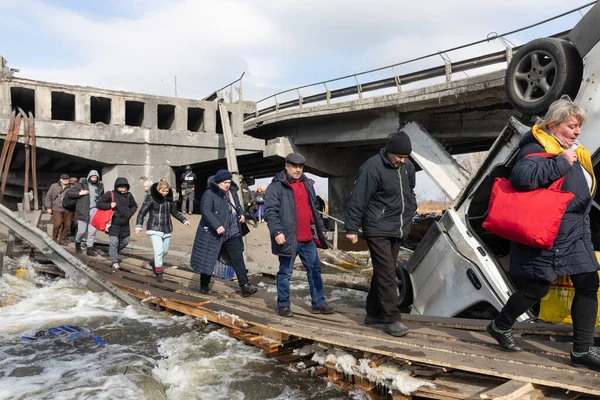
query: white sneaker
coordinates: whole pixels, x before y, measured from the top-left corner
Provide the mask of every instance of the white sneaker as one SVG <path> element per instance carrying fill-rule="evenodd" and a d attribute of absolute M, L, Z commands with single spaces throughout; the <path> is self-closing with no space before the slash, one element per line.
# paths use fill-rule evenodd
<path fill-rule="evenodd" d="M 120 267 L 119 263 L 114 263 L 113 262 L 112 267 L 114 271 L 118 271 L 120 268 Z"/>

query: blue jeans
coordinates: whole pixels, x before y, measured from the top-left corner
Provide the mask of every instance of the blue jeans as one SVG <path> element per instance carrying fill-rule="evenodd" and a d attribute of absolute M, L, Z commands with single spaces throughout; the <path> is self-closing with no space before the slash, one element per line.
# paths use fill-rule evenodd
<path fill-rule="evenodd" d="M 313 240 L 309 242 L 297 242 L 296 255 L 299 256 L 303 264 L 307 271 L 307 275 L 310 291 L 312 307 L 316 308 L 326 304 L 321 274 L 320 263 L 316 246 Z M 294 262 L 296 257 L 291 257 L 279 256 L 280 264 L 276 279 L 277 285 L 277 303 L 278 307 L 290 307 L 290 280 L 292 275 Z"/>
<path fill-rule="evenodd" d="M 155 267 L 157 268 L 157 272 L 161 272 L 162 272 L 163 258 L 167 255 L 170 243 L 171 237 L 171 233 L 166 234 L 162 232 L 156 231 L 146 231 L 150 239 L 153 247 L 154 255 Z M 160 271 L 158 269 L 160 266 Z"/>

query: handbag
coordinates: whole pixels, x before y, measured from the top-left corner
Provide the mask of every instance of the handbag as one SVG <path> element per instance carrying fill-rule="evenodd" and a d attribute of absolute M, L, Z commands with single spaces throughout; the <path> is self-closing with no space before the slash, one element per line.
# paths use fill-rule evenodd
<path fill-rule="evenodd" d="M 507 178 L 496 178 L 492 190 L 490 197 L 487 217 L 481 226 L 485 229 L 496 235 L 521 244 L 536 248 L 551 249 L 558 232 L 563 216 L 569 203 L 574 197 L 573 193 L 560 191 L 566 176 L 563 176 L 554 182 L 547 188 L 541 188 L 524 192 L 515 190 Z M 543 153 L 533 153 L 525 157 L 538 156 L 549 158 L 555 157 L 555 154 Z"/>
<path fill-rule="evenodd" d="M 246 222 L 244 222 L 240 224 L 241 226 L 241 232 L 242 236 L 246 236 L 249 232 L 250 234 L 250 230 Z"/>
<path fill-rule="evenodd" d="M 241 223 L 240 221 L 241 233 L 242 237 L 245 236 L 250 233 L 250 230 L 246 222 Z M 239 216 L 244 216 L 244 213 L 240 213 L 240 211 L 229 199 L 229 194 L 228 196 L 228 202 L 236 211 Z"/>
<path fill-rule="evenodd" d="M 91 221 L 91 225 L 97 229 L 102 231 L 106 231 L 107 227 L 111 220 L 114 214 L 114 210 L 112 208 L 108 210 L 98 209 L 94 215 Z M 111 202 L 114 202 L 114 191 L 111 191 Z"/>

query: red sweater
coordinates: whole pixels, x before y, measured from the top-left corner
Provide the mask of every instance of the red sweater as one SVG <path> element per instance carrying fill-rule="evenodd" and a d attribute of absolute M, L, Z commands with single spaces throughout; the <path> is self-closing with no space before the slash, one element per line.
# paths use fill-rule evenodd
<path fill-rule="evenodd" d="M 312 212 L 309 201 L 309 196 L 302 178 L 300 180 L 293 182 L 288 182 L 292 188 L 295 196 L 298 228 L 298 242 L 308 242 L 313 240 L 313 234 L 311 228 L 311 224 L 313 219 Z"/>

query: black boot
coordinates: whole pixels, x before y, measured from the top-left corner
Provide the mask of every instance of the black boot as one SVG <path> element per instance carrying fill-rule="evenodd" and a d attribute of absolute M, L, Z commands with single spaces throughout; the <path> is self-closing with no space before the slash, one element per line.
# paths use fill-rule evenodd
<path fill-rule="evenodd" d="M 156 274 L 156 279 L 159 283 L 163 283 L 164 281 L 163 273 L 161 272 L 157 273 Z"/>
<path fill-rule="evenodd" d="M 514 338 L 512 333 L 512 329 L 507 330 L 503 331 L 499 330 L 495 325 L 494 320 L 487 326 L 486 330 L 489 335 L 497 341 L 503 351 L 512 352 L 519 352 L 523 350 L 516 342 Z"/>
<path fill-rule="evenodd" d="M 252 284 L 248 283 L 242 286 L 241 287 L 241 293 L 242 297 L 247 297 L 257 292 L 258 288 L 254 287 L 250 285 Z"/>
<path fill-rule="evenodd" d="M 81 242 L 75 242 L 76 255 L 77 254 L 81 254 L 82 252 Z"/>
<path fill-rule="evenodd" d="M 86 251 L 86 255 L 92 257 L 98 256 L 93 246 L 90 247 L 87 247 Z"/>
<path fill-rule="evenodd" d="M 149 260 L 149 265 L 150 265 L 154 273 L 156 273 L 155 264 L 154 260 L 153 258 L 150 262 Z"/>
<path fill-rule="evenodd" d="M 587 352 L 581 353 L 571 351 L 571 362 L 574 367 L 586 367 L 596 371 L 600 371 L 600 353 L 596 347 L 590 346 Z"/>

